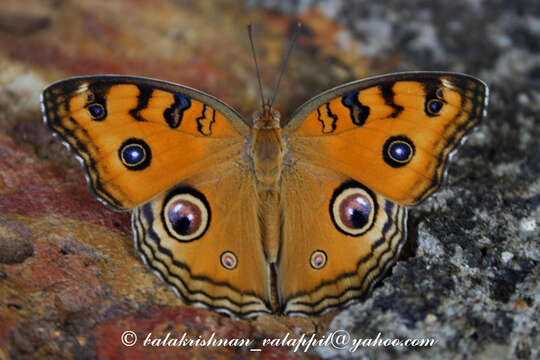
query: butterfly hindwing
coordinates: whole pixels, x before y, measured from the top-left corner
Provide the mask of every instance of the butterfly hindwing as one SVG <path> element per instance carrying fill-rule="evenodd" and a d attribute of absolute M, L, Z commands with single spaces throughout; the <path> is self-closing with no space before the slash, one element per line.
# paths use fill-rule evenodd
<path fill-rule="evenodd" d="M 243 317 L 253 316 L 265 312 L 271 312 L 269 279 L 270 275 L 264 256 L 257 213 L 255 182 L 247 163 L 219 165 L 186 180 L 133 211 L 132 217 L 135 245 L 147 265 L 171 286 L 174 291 L 187 303 L 202 305 L 221 312 Z M 199 206 L 200 213 L 194 212 L 195 217 L 193 223 L 199 227 L 191 232 L 175 218 L 185 204 Z"/>
<path fill-rule="evenodd" d="M 405 207 L 388 200 L 359 183 L 334 171 L 309 164 L 302 161 L 297 161 L 293 164 L 285 165 L 282 183 L 282 206 L 283 210 L 282 241 L 278 271 L 279 277 L 278 288 L 281 295 L 282 311 L 288 315 L 318 315 L 331 309 L 340 308 L 362 296 L 370 289 L 396 259 L 402 246 L 406 239 L 406 219 L 407 211 Z M 361 210 L 349 217 L 349 210 Z"/>

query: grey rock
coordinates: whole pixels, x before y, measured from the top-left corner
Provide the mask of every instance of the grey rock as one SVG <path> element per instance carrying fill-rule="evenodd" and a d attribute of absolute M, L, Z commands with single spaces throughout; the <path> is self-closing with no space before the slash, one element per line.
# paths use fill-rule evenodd
<path fill-rule="evenodd" d="M 409 228 L 412 256 L 402 258 L 388 276 L 366 301 L 350 307 L 333 319 L 329 332 L 347 330 L 352 339 L 376 338 L 380 332 L 382 339 L 434 338 L 437 344 L 428 347 L 398 346 L 359 347 L 355 352 L 331 347 L 316 349 L 323 358 L 348 358 L 391 359 L 397 356 L 410 359 L 455 359 L 464 358 L 487 359 L 538 359 L 540 355 L 540 266 L 540 125 L 540 7 L 533 1 L 472 1 L 444 2 L 395 0 L 382 2 L 343 1 L 289 1 L 286 7 L 276 1 L 251 1 L 249 6 L 261 6 L 295 14 L 311 7 L 318 7 L 328 16 L 343 24 L 350 36 L 360 41 L 359 53 L 370 55 L 384 63 L 391 55 L 400 58 L 395 70 L 445 70 L 465 72 L 479 77 L 490 85 L 491 95 L 487 118 L 470 137 L 451 163 L 446 184 L 432 198 L 410 212 Z"/>

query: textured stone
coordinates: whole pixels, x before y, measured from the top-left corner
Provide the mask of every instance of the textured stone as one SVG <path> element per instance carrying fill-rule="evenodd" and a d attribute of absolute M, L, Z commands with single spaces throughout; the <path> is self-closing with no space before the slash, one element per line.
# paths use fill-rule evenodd
<path fill-rule="evenodd" d="M 534 359 L 540 357 L 540 317 L 539 290 L 540 232 L 540 151 L 540 44 L 540 10 L 530 2 L 474 1 L 449 2 L 407 1 L 396 0 L 381 2 L 302 1 L 289 3 L 251 0 L 250 6 L 298 14 L 316 6 L 347 29 L 345 38 L 357 39 L 356 53 L 372 56 L 374 67 L 387 71 L 389 59 L 396 60 L 391 70 L 454 70 L 478 76 L 490 86 L 491 94 L 488 118 L 469 138 L 450 165 L 447 184 L 431 199 L 418 208 L 410 211 L 409 226 L 411 254 L 406 254 L 383 283 L 366 302 L 351 307 L 334 318 L 329 331 L 348 330 L 352 338 L 376 337 L 379 332 L 385 338 L 407 338 L 432 337 L 438 341 L 432 348 L 397 347 L 365 347 L 351 353 L 348 349 L 320 348 L 317 353 L 326 358 L 352 358 L 363 357 L 389 359 L 397 356 L 414 359 L 497 358 Z"/>
<path fill-rule="evenodd" d="M 0 9 L 0 293 L 0 358 L 252 358 L 364 358 L 389 359 L 398 356 L 411 359 L 500 358 L 536 359 L 540 348 L 539 232 L 540 216 L 540 114 L 539 10 L 532 1 L 444 2 L 391 0 L 386 2 L 336 1 L 245 1 L 246 6 L 226 1 L 173 2 L 116 1 L 99 4 L 82 1 L 10 1 Z M 253 21 L 266 93 L 272 91 L 285 45 L 299 18 L 304 25 L 277 100 L 285 119 L 302 102 L 320 91 L 366 75 L 403 70 L 455 70 L 478 76 L 491 86 L 491 98 L 487 119 L 469 138 L 450 164 L 448 181 L 434 197 L 409 213 L 409 242 L 400 261 L 366 301 L 316 320 L 266 316 L 253 320 L 233 320 L 209 311 L 185 306 L 156 277 L 148 272 L 133 251 L 128 215 L 111 212 L 89 194 L 79 164 L 47 132 L 40 119 L 38 96 L 44 84 L 67 76 L 108 72 L 148 76 L 182 83 L 216 95 L 248 115 L 260 102 L 244 26 Z M 295 352 L 290 348 L 270 346 L 255 354 L 248 347 L 166 348 L 121 345 L 120 337 L 128 329 L 141 338 L 148 334 L 198 337 L 251 338 L 259 346 L 262 339 L 309 334 L 328 337 L 334 332 L 347 331 L 352 338 L 435 338 L 433 347 L 360 347 L 354 352 L 333 347 L 315 347 L 307 353 Z"/>
<path fill-rule="evenodd" d="M 28 257 L 33 255 L 33 245 L 29 239 L 30 235 L 30 230 L 17 223 L 13 223 L 5 220 L 0 215 L 0 263 L 9 264 L 21 263 Z"/>

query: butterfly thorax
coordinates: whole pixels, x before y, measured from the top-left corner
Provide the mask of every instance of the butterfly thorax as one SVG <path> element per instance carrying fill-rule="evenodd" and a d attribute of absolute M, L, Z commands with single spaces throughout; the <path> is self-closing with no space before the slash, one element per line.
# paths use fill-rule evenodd
<path fill-rule="evenodd" d="M 284 144 L 281 136 L 280 119 L 279 112 L 266 105 L 263 110 L 254 114 L 253 123 L 252 138 L 250 144 L 250 153 L 253 163 L 253 167 L 257 181 L 257 188 L 258 192 L 267 191 L 278 191 L 278 186 L 281 172 L 281 168 L 284 152 Z"/>

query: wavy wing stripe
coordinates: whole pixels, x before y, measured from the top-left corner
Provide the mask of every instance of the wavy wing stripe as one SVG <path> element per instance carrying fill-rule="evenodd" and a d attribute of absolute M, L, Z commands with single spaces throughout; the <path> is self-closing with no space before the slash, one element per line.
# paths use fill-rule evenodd
<path fill-rule="evenodd" d="M 392 118 L 396 118 L 405 108 L 401 105 L 397 105 L 394 100 L 395 94 L 393 88 L 396 82 L 387 82 L 389 83 L 384 83 L 378 86 L 381 92 L 381 94 L 384 100 L 386 105 L 391 107 L 394 111 L 388 116 Z"/>
<path fill-rule="evenodd" d="M 330 310 L 343 307 L 368 293 L 375 284 L 379 281 L 386 271 L 396 260 L 406 239 L 406 227 L 407 209 L 390 201 L 385 200 L 384 211 L 387 218 L 380 238 L 373 243 L 371 253 L 357 261 L 356 272 L 341 274 L 335 281 L 324 282 L 311 292 L 307 294 L 297 294 L 284 301 L 282 312 L 287 315 L 294 315 L 315 316 L 320 315 Z M 337 295 L 325 295 L 325 289 L 330 286 L 339 287 L 340 284 L 346 289 Z"/>
<path fill-rule="evenodd" d="M 258 316 L 262 313 L 271 313 L 270 306 L 261 298 L 254 294 L 240 291 L 229 284 L 222 282 L 216 282 L 206 277 L 193 275 L 190 269 L 186 264 L 174 259 L 173 254 L 167 249 L 161 246 L 161 241 L 154 228 L 155 224 L 151 204 L 149 203 L 135 209 L 132 214 L 132 223 L 134 234 L 135 246 L 143 261 L 148 267 L 153 272 L 166 282 L 181 299 L 188 304 L 196 304 L 222 313 L 244 317 Z M 211 293 L 218 293 L 224 291 L 214 291 L 219 288 L 226 288 L 227 292 L 237 295 L 239 300 L 226 296 L 212 296 Z M 173 265 L 168 267 L 167 263 Z M 206 289 L 204 291 L 195 289 Z"/>
<path fill-rule="evenodd" d="M 140 121 L 148 121 L 140 113 L 140 111 L 148 107 L 148 103 L 154 91 L 152 88 L 148 87 L 141 86 L 137 86 L 139 93 L 137 97 L 137 106 L 129 111 L 129 113 L 135 120 Z"/>
<path fill-rule="evenodd" d="M 336 127 L 336 123 L 338 119 L 336 115 L 332 113 L 331 109 L 329 107 L 329 103 L 325 103 L 325 104 L 317 109 L 318 116 L 318 120 L 322 126 L 322 133 L 331 133 L 335 131 Z"/>

